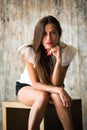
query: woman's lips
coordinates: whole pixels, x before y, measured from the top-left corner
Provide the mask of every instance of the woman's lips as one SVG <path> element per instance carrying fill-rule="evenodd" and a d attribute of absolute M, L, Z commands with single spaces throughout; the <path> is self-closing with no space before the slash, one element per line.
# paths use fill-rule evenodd
<path fill-rule="evenodd" d="M 45 44 L 52 45 L 52 42 L 48 41 L 50 42 L 48 42 Z"/>

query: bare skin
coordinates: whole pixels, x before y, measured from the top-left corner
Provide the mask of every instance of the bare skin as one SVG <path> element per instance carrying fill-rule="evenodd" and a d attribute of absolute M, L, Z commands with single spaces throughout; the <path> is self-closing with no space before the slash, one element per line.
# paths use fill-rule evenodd
<path fill-rule="evenodd" d="M 33 68 L 33 64 L 29 63 L 26 59 L 25 61 L 25 65 L 30 76 L 32 84 L 32 87 L 26 86 L 20 89 L 18 93 L 18 97 L 20 101 L 27 105 L 31 105 L 32 107 L 30 112 L 28 126 L 28 130 L 39 130 L 39 126 L 41 122 L 45 112 L 47 105 L 50 101 L 51 99 L 51 101 L 54 105 L 56 109 L 58 116 L 64 128 L 64 130 L 73 130 L 72 121 L 70 112 L 71 102 L 71 98 L 61 85 L 64 81 L 65 77 L 68 67 L 68 66 L 61 67 L 61 50 L 58 44 L 58 33 L 54 24 L 47 24 L 45 27 L 45 32 L 43 38 L 42 43 L 44 47 L 47 51 L 47 55 L 54 55 L 56 59 L 56 62 L 53 73 L 52 74 L 51 80 L 52 84 L 48 85 L 40 82 L 38 79 L 38 74 L 37 76 L 34 66 Z"/>

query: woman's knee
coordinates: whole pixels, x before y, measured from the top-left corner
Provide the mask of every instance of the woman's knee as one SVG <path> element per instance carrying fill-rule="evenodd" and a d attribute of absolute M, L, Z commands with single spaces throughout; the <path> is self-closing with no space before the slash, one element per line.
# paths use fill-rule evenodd
<path fill-rule="evenodd" d="M 34 103 L 38 109 L 40 109 L 47 105 L 49 101 L 49 94 L 45 92 L 39 92 L 38 95 L 38 97 L 36 98 Z"/>
<path fill-rule="evenodd" d="M 56 99 L 60 100 L 59 94 L 53 93 L 52 92 L 51 97 L 52 99 Z"/>
<path fill-rule="evenodd" d="M 38 98 L 41 102 L 45 102 L 43 101 L 48 102 L 49 101 L 49 97 L 50 95 L 46 92 L 40 92 L 40 94 L 39 94 Z"/>
<path fill-rule="evenodd" d="M 58 104 L 61 105 L 62 105 L 62 102 L 60 98 L 59 94 L 54 94 L 56 93 L 52 94 L 51 93 L 51 98 L 53 102 Z"/>

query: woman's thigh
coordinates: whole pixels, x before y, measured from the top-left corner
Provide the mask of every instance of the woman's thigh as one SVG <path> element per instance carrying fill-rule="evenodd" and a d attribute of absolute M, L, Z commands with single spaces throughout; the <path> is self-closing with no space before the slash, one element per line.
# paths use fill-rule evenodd
<path fill-rule="evenodd" d="M 22 102 L 27 105 L 32 105 L 35 101 L 36 100 L 39 98 L 40 94 L 44 93 L 43 92 L 38 90 L 36 90 L 32 87 L 30 86 L 26 86 L 22 88 L 21 88 L 18 93 L 18 99 Z"/>

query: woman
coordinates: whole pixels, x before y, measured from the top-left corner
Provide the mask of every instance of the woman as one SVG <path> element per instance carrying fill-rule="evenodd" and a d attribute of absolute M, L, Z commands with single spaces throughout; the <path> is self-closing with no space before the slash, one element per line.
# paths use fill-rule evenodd
<path fill-rule="evenodd" d="M 41 122 L 45 112 L 48 103 L 53 103 L 56 109 L 59 118 L 63 126 L 64 130 L 73 130 L 73 128 L 71 116 L 70 112 L 71 102 L 71 98 L 68 94 L 64 89 L 64 81 L 67 70 L 72 60 L 76 53 L 76 49 L 75 48 L 64 43 L 60 41 L 61 33 L 62 35 L 62 30 L 60 24 L 56 18 L 52 16 L 46 16 L 39 20 L 39 21 L 36 26 L 34 33 L 33 41 L 32 45 L 28 45 L 22 46 L 19 50 L 20 53 L 23 57 L 25 65 L 24 73 L 22 74 L 20 78 L 16 83 L 16 94 L 18 95 L 18 99 L 23 103 L 30 106 L 31 104 L 31 110 L 29 115 L 28 130 L 40 130 L 39 126 Z"/>

